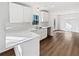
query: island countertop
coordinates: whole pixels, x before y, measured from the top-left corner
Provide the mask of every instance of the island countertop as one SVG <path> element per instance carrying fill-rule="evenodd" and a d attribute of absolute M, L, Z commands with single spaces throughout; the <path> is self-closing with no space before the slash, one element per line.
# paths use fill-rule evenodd
<path fill-rule="evenodd" d="M 40 37 L 39 35 L 32 32 L 22 31 L 23 32 L 13 33 L 6 33 L 6 49 L 9 49 L 14 47 L 15 46 L 27 41 L 28 43 L 28 41 L 33 39 L 37 37 L 41 38 Z"/>

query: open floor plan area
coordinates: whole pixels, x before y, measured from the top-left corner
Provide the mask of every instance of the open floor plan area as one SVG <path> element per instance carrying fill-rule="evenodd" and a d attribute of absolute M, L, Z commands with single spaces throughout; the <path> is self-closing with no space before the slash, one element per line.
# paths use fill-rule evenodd
<path fill-rule="evenodd" d="M 79 2 L 0 2 L 0 56 L 79 56 Z"/>

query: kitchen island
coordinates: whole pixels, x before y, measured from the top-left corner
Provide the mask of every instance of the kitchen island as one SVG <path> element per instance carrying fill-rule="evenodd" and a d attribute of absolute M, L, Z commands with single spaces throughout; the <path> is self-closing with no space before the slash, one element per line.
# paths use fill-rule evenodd
<path fill-rule="evenodd" d="M 5 51 L 10 49 L 13 48 L 14 48 L 14 49 L 16 56 L 39 56 L 39 52 L 40 50 L 39 49 L 40 45 L 39 47 L 40 42 L 39 44 L 40 36 L 32 32 L 22 31 L 23 32 L 11 33 L 6 33 L 6 50 Z"/>

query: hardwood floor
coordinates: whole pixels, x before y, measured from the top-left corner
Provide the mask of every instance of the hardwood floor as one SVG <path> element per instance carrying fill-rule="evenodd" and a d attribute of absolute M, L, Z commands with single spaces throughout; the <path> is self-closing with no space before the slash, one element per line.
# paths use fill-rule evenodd
<path fill-rule="evenodd" d="M 40 42 L 41 43 L 40 46 L 40 55 L 43 56 L 79 56 L 79 33 L 71 32 L 65 32 L 61 31 L 61 32 L 56 31 L 55 33 L 54 31 L 54 36 L 53 37 L 49 37 L 45 39 Z"/>
<path fill-rule="evenodd" d="M 14 48 L 11 49 L 6 51 L 2 53 L 0 53 L 0 56 L 15 56 Z"/>

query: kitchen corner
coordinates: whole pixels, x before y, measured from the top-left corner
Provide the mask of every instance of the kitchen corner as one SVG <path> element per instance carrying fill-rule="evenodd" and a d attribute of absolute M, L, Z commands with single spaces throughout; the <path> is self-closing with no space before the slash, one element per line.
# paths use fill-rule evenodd
<path fill-rule="evenodd" d="M 38 56 L 39 54 L 39 42 L 40 36 L 36 34 L 31 32 L 23 31 L 24 32 L 16 33 L 7 33 L 6 36 L 7 34 L 6 39 L 6 48 L 9 49 L 14 48 L 15 52 L 17 56 L 25 56 L 28 55 L 26 56 L 31 55 L 29 56 L 33 55 L 31 56 L 36 55 Z M 20 52 L 17 52 L 18 51 Z M 28 53 L 25 53 L 26 52 Z M 35 54 L 35 52 L 36 52 L 36 53 Z"/>
<path fill-rule="evenodd" d="M 39 56 L 40 54 L 40 40 L 45 39 L 47 36 L 47 28 L 51 27 L 49 26 L 40 26 L 42 27 L 36 26 L 39 28 L 35 28 L 32 24 L 31 26 L 30 23 L 24 23 L 26 24 L 22 23 L 24 24 L 10 24 L 6 26 L 6 50 L 5 51 L 10 49 L 13 48 L 14 48 L 14 49 L 16 56 L 34 56 L 32 55 Z M 30 27 L 27 26 L 30 25 Z M 25 27 L 26 25 L 26 29 Z"/>
<path fill-rule="evenodd" d="M 10 49 L 13 48 L 14 48 L 14 49 L 16 56 L 35 56 L 33 55 L 37 56 L 41 55 L 39 54 L 40 50 L 39 46 L 40 48 L 40 38 L 41 40 L 40 35 L 37 34 L 33 32 L 31 32 L 32 28 L 31 24 L 29 23 L 22 23 L 16 24 L 18 23 L 14 24 L 10 24 L 6 25 L 6 50 L 5 51 Z M 29 24 L 30 27 L 28 27 Z"/>

